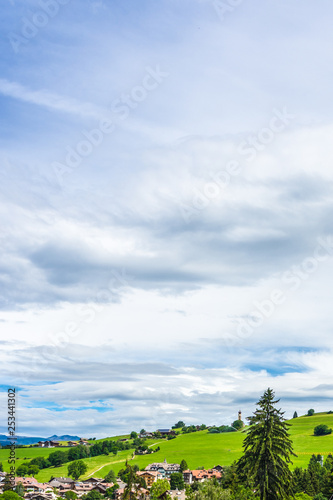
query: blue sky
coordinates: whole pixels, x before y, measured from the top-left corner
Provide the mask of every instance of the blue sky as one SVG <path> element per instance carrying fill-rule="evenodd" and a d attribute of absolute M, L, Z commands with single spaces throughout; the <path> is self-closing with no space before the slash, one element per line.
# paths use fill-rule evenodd
<path fill-rule="evenodd" d="M 1 238 L 0 269 L 1 397 L 4 402 L 8 385 L 19 390 L 18 429 L 24 435 L 76 434 L 102 437 L 134 429 L 168 427 L 180 419 L 188 423 L 223 424 L 234 420 L 240 407 L 247 416 L 267 386 L 274 388 L 288 417 L 309 409 L 330 410 L 333 387 L 327 382 L 332 374 L 331 307 L 332 237 L 332 129 L 331 76 L 332 58 L 331 3 L 273 1 L 241 2 L 205 0 L 118 1 L 94 0 L 6 0 L 2 7 L 0 81 L 0 184 Z"/>

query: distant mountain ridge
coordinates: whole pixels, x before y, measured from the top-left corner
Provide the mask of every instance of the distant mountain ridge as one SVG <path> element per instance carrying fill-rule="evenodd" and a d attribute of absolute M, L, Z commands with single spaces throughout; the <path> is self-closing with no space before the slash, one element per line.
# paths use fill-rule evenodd
<path fill-rule="evenodd" d="M 60 435 L 62 436 L 53 435 L 53 436 L 46 438 L 46 440 L 50 440 L 65 441 L 70 441 L 68 440 L 76 441 L 82 439 L 78 436 L 68 435 Z M 44 440 L 43 438 L 42 440 Z"/>
<path fill-rule="evenodd" d="M 80 437 L 73 435 L 55 435 L 46 438 L 42 437 L 17 436 L 16 444 L 21 445 L 37 444 L 40 441 L 54 440 L 59 441 L 70 441 L 68 440 L 76 441 L 80 439 Z M 9 438 L 8 440 L 6 435 L 0 434 L 0 444 L 3 446 L 9 443 Z"/>

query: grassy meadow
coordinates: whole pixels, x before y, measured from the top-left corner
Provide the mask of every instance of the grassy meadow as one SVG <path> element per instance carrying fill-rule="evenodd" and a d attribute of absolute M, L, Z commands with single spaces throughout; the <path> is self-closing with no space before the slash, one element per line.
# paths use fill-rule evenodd
<path fill-rule="evenodd" d="M 165 459 L 169 462 L 181 463 L 182 458 L 186 460 L 190 468 L 194 469 L 202 466 L 209 468 L 215 465 L 229 465 L 240 457 L 242 453 L 242 444 L 245 436 L 244 432 L 217 434 L 211 434 L 206 431 L 201 431 L 194 433 L 180 435 L 175 439 L 169 441 L 162 439 L 156 441 L 148 440 L 147 444 L 153 448 L 160 446 L 160 451 L 150 455 L 137 456 L 132 459 L 133 449 L 120 452 L 115 456 L 111 454 L 84 459 L 88 466 L 87 474 L 81 478 L 93 476 L 102 477 L 112 468 L 116 473 L 125 465 L 127 459 L 132 465 L 137 464 L 141 469 L 152 462 L 159 462 Z M 333 414 L 319 413 L 309 417 L 305 416 L 290 420 L 290 432 L 294 445 L 294 450 L 297 455 L 293 460 L 292 468 L 299 466 L 306 467 L 312 454 L 320 454 L 326 456 L 333 451 L 333 434 L 326 436 L 317 437 L 313 435 L 314 427 L 320 424 L 325 424 L 333 428 Z M 18 448 L 16 452 L 17 460 L 16 467 L 37 456 L 47 456 L 56 449 L 32 448 Z M 41 470 L 36 477 L 40 482 L 47 482 L 51 476 L 67 476 L 68 463 L 60 467 Z M 3 464 L 5 470 L 9 470 L 8 460 L 9 450 L 0 449 L 0 460 Z M 109 439 L 120 439 L 127 436 L 117 436 Z"/>

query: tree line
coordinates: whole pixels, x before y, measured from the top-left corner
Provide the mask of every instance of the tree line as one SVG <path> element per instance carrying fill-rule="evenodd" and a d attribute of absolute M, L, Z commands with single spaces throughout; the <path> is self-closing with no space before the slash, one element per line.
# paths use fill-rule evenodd
<path fill-rule="evenodd" d="M 110 452 L 116 455 L 118 451 L 128 450 L 134 448 L 133 444 L 129 442 L 107 440 L 95 443 L 91 446 L 79 445 L 64 451 L 60 450 L 57 450 L 51 453 L 47 458 L 40 456 L 34 458 L 28 462 L 19 466 L 16 471 L 18 476 L 26 476 L 38 474 L 39 470 L 51 467 L 58 467 L 68 462 L 101 455 L 108 455 Z"/>

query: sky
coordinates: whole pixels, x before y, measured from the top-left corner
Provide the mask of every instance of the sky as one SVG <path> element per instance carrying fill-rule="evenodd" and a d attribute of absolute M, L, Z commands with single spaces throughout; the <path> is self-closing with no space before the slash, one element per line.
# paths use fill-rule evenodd
<path fill-rule="evenodd" d="M 332 315 L 333 228 L 332 208 L 333 114 L 331 94 L 333 58 L 331 21 L 333 10 L 331 1 L 213 0 L 3 0 L 1 21 L 0 104 L 0 340 L 0 433 L 6 433 L 7 388 L 17 388 L 17 430 L 20 435 L 45 436 L 66 434 L 106 437 L 134 430 L 170 427 L 180 419 L 189 424 L 231 424 L 241 409 L 244 421 L 266 388 L 273 388 L 287 419 L 297 412 L 333 410 Z"/>

